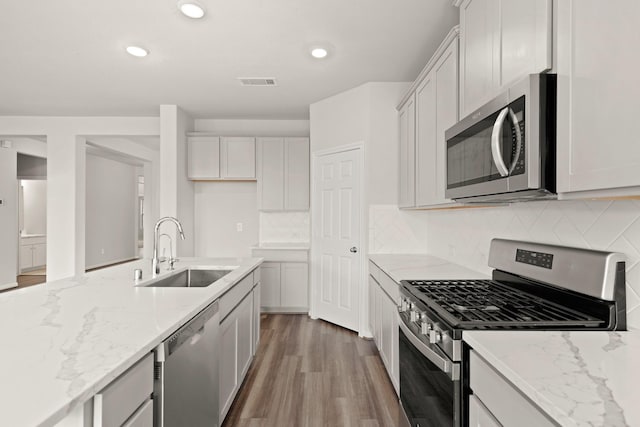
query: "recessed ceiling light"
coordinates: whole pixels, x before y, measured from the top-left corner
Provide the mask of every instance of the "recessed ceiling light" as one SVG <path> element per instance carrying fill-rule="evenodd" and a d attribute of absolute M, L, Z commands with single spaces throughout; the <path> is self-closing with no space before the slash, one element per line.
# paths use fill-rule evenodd
<path fill-rule="evenodd" d="M 326 57 L 328 53 L 326 49 L 322 48 L 315 48 L 311 50 L 311 55 L 315 58 L 321 59 Z"/>
<path fill-rule="evenodd" d="M 128 46 L 126 49 L 127 52 L 133 56 L 140 57 L 144 57 L 148 55 L 149 51 L 141 47 L 137 46 Z"/>
<path fill-rule="evenodd" d="M 202 18 L 205 14 L 204 10 L 199 4 L 186 2 L 179 4 L 179 8 L 182 13 L 189 18 L 198 19 Z"/>

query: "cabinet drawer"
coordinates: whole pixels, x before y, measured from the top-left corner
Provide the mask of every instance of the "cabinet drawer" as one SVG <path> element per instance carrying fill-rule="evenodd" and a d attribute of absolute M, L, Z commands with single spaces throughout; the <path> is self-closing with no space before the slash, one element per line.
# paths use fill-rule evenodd
<path fill-rule="evenodd" d="M 233 310 L 253 288 L 254 283 L 253 272 L 246 276 L 223 295 L 220 299 L 220 317 L 221 321 L 229 315 Z"/>
<path fill-rule="evenodd" d="M 129 420 L 127 420 L 123 427 L 153 427 L 153 400 L 150 399 L 144 403 Z"/>
<path fill-rule="evenodd" d="M 153 354 L 149 354 L 110 384 L 99 393 L 94 396 L 94 425 L 105 427 L 118 427 L 131 417 L 142 404 L 149 399 L 153 391 Z"/>
<path fill-rule="evenodd" d="M 391 298 L 396 305 L 398 305 L 400 297 L 399 290 L 399 285 L 382 271 L 380 271 L 378 282 L 387 295 Z"/>
<path fill-rule="evenodd" d="M 502 425 L 511 426 L 532 427 L 556 426 L 553 422 L 539 409 L 526 398 L 511 384 L 505 379 L 492 367 L 472 350 L 470 354 L 470 386 L 473 392 Z"/>
<path fill-rule="evenodd" d="M 369 273 L 375 280 L 379 282 L 380 281 L 380 277 L 381 271 L 377 265 L 371 261 L 369 261 Z"/>
<path fill-rule="evenodd" d="M 253 281 L 254 285 L 260 282 L 261 278 L 261 268 L 259 267 L 253 271 Z"/>

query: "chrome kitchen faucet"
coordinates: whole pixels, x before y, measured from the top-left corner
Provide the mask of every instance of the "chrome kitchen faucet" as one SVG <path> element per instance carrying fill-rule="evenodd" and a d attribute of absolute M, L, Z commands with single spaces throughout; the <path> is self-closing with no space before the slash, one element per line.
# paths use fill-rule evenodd
<path fill-rule="evenodd" d="M 170 221 L 175 224 L 179 232 L 181 239 L 184 240 L 185 238 L 181 224 L 175 217 L 166 216 L 159 219 L 156 223 L 154 229 L 154 243 L 152 263 L 152 273 L 154 277 L 160 273 L 159 261 L 158 254 L 158 244 L 159 236 L 158 232 L 161 224 L 166 221 Z"/>

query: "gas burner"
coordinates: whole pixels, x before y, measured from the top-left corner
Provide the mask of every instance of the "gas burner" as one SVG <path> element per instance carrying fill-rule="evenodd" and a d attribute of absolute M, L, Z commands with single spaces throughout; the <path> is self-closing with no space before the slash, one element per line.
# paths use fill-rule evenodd
<path fill-rule="evenodd" d="M 416 280 L 412 281 L 404 281 L 406 288 L 427 306 L 447 317 L 451 326 L 468 328 L 545 326 L 550 327 L 573 325 L 586 326 L 599 325 L 601 321 L 588 315 L 511 287 L 494 280 Z"/>

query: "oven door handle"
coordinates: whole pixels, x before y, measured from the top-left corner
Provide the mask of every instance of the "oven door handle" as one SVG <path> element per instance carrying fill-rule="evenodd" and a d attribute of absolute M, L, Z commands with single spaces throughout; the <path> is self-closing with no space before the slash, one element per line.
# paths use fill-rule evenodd
<path fill-rule="evenodd" d="M 454 364 L 445 357 L 441 356 L 417 338 L 405 324 L 399 315 L 398 323 L 401 330 L 415 348 L 435 365 L 439 370 L 448 375 L 450 379 L 454 381 L 459 380 L 460 376 L 459 365 Z"/>

